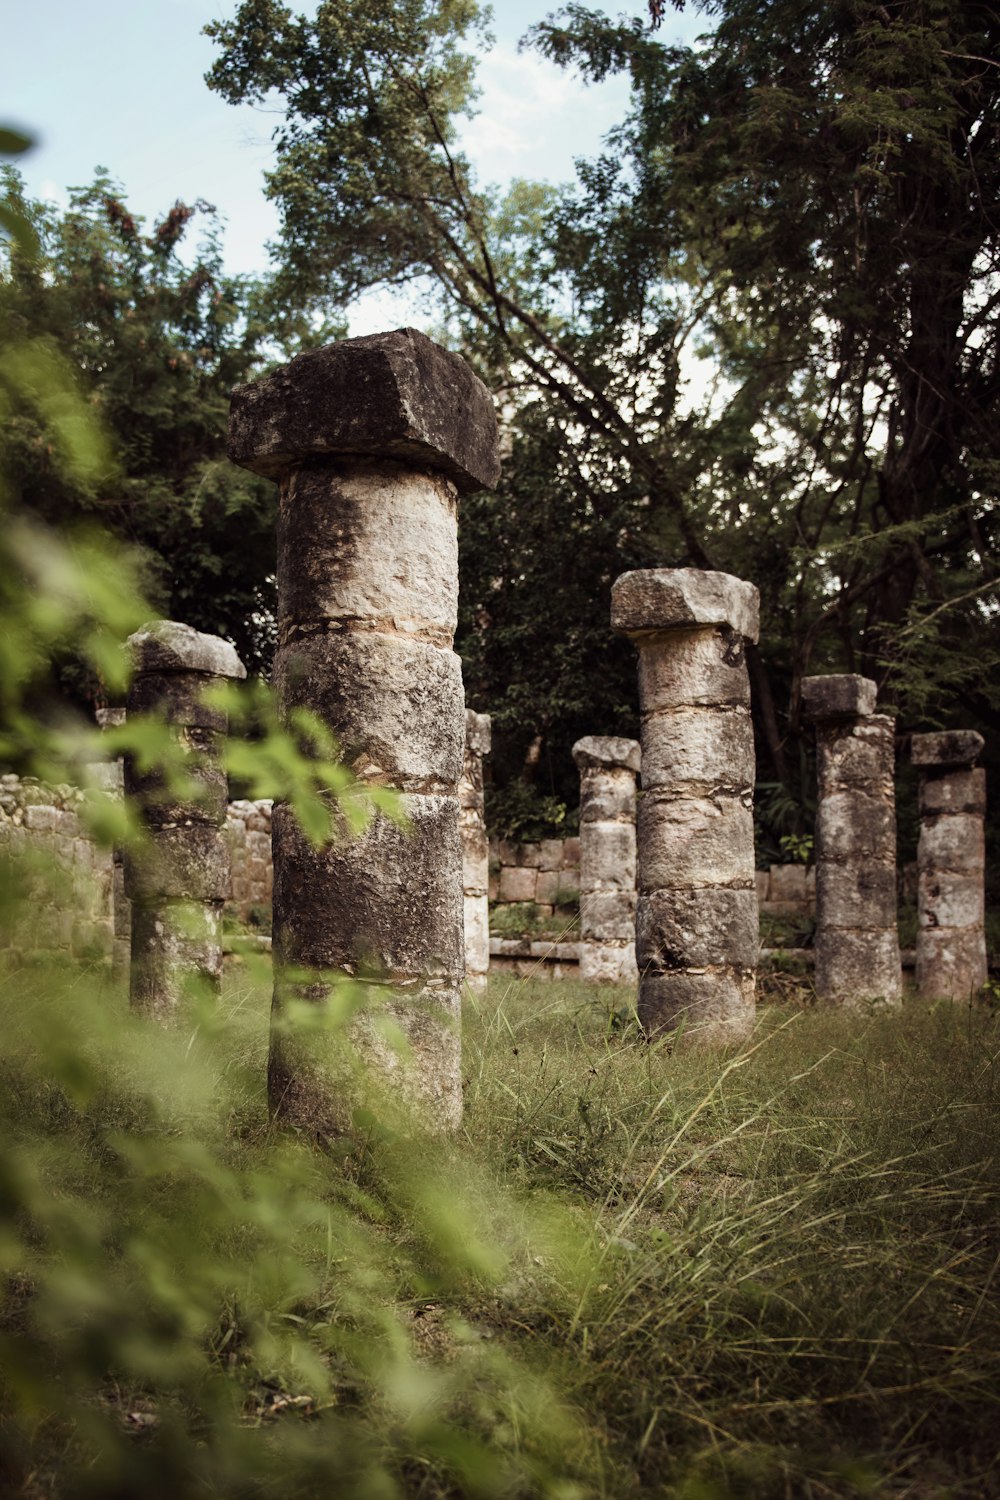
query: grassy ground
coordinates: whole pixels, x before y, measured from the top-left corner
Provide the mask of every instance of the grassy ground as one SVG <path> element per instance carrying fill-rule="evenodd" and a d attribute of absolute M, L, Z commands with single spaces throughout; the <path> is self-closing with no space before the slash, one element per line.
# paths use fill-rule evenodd
<path fill-rule="evenodd" d="M 463 1033 L 466 1116 L 460 1139 L 416 1152 L 372 1126 L 364 1142 L 333 1157 L 277 1143 L 267 1128 L 263 1086 L 268 1004 L 266 973 L 231 970 L 220 1013 L 180 1035 L 131 1030 L 106 990 L 97 997 L 113 1032 L 74 1053 L 64 1027 L 53 1064 L 51 1006 L 83 1005 L 77 988 L 7 1019 L 8 1124 L 21 1150 L 11 1192 L 24 1229 L 17 1254 L 0 1239 L 11 1294 L 0 1334 L 8 1371 L 0 1433 L 0 1489 L 21 1495 L 339 1495 L 666 1496 L 684 1500 L 875 1495 L 963 1500 L 1000 1494 L 1000 1163 L 1000 1024 L 991 1013 L 909 1004 L 900 1016 L 865 1019 L 786 1004 L 764 1006 L 752 1043 L 723 1057 L 648 1045 L 626 1019 L 628 994 L 570 983 L 497 983 L 467 1005 Z M 52 1387 L 73 1383 L 72 1400 L 55 1401 Z M 232 1420 L 220 1452 L 223 1408 Z"/>

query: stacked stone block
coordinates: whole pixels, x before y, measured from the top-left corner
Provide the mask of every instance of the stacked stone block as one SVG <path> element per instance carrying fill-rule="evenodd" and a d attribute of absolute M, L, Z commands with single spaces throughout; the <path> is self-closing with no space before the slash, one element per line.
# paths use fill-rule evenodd
<path fill-rule="evenodd" d="M 483 990 L 487 981 L 490 962 L 489 931 L 489 843 L 486 830 L 483 773 L 483 758 L 491 751 L 491 721 L 488 715 L 467 710 L 464 764 L 459 786 L 460 828 L 462 841 L 466 980 L 474 989 Z"/>
<path fill-rule="evenodd" d="M 495 906 L 504 907 L 533 904 L 541 917 L 552 917 L 557 907 L 576 903 L 579 895 L 580 873 L 580 840 L 577 835 L 563 839 L 555 838 L 531 843 L 497 839 L 490 840 L 490 866 L 489 899 Z"/>
<path fill-rule="evenodd" d="M 303 354 L 282 369 L 233 393 L 229 452 L 235 462 L 280 483 L 278 542 L 278 647 L 273 678 L 281 709 L 307 706 L 335 732 L 345 761 L 360 779 L 398 791 L 408 828 L 378 815 L 361 836 L 315 848 L 284 804 L 273 808 L 275 989 L 269 1072 L 271 1110 L 287 1121 L 320 1136 L 349 1129 L 358 1090 L 367 1086 L 354 1067 L 358 1054 L 435 1128 L 452 1128 L 461 1119 L 460 998 L 464 969 L 462 863 L 457 792 L 465 746 L 465 706 L 460 661 L 451 649 L 457 618 L 457 496 L 495 483 L 499 475 L 496 418 L 489 395 L 464 362 L 411 329 L 347 341 Z M 380 1013 L 367 1008 L 354 1020 L 351 1047 L 336 1036 L 289 1026 L 288 999 L 326 1004 L 339 974 L 357 975 L 386 998 Z M 406 1052 L 390 1044 L 380 1023 L 387 1015 L 406 1041 Z"/>
<path fill-rule="evenodd" d="M 758 926 L 753 827 L 754 751 L 744 642 L 758 640 L 758 590 L 731 575 L 687 569 L 628 572 L 617 579 L 612 590 L 612 627 L 635 641 L 639 655 L 642 795 L 638 807 L 638 893 L 636 935 L 640 1021 L 651 1032 L 677 1030 L 704 1042 L 740 1041 L 754 1023 Z"/>
<path fill-rule="evenodd" d="M 111 853 L 92 842 L 78 814 L 86 793 L 69 785 L 52 786 L 10 773 L 0 776 L 0 857 L 9 862 L 5 875 L 10 884 L 4 894 L 8 902 L 0 928 L 0 947 L 17 959 L 36 953 L 48 953 L 83 960 L 106 960 L 112 957 L 114 942 L 113 867 Z"/>
<path fill-rule="evenodd" d="M 893 720 L 875 713 L 876 683 L 851 673 L 805 678 L 802 684 L 803 716 L 817 727 L 817 764 L 815 984 L 819 1000 L 853 1007 L 877 1003 L 894 1006 L 901 1003 L 902 977 L 896 918 L 897 903 Z"/>
<path fill-rule="evenodd" d="M 986 772 L 974 765 L 985 743 L 976 731 L 948 731 L 912 735 L 911 760 L 919 768 L 918 927 L 916 950 L 916 978 L 919 995 L 925 1000 L 946 999 L 965 1002 L 988 981 L 984 913 Z"/>
<path fill-rule="evenodd" d="M 256 801 L 240 800 L 228 803 L 225 834 L 230 853 L 231 881 L 226 901 L 243 923 L 252 922 L 264 913 L 269 919 L 273 890 L 273 872 L 271 848 L 272 803 L 268 798 Z"/>
<path fill-rule="evenodd" d="M 635 983 L 637 978 L 635 943 L 636 884 L 636 779 L 640 766 L 640 742 L 625 738 L 588 736 L 574 744 L 572 754 L 580 773 L 580 914 L 579 975 L 586 982 Z"/>
<path fill-rule="evenodd" d="M 189 786 L 181 791 L 167 783 L 158 768 L 150 771 L 129 756 L 125 762 L 125 790 L 142 812 L 146 837 L 125 853 L 124 887 L 131 904 L 130 999 L 134 1008 L 167 1020 L 196 986 L 218 987 L 222 973 L 221 916 L 230 878 L 228 849 L 222 831 L 227 807 L 227 779 L 220 752 L 228 726 L 226 712 L 205 702 L 205 689 L 228 678 L 245 678 L 245 671 L 232 645 L 176 622 L 157 621 L 128 638 L 134 672 L 127 700 L 128 716 L 154 715 L 166 721 L 182 754 Z"/>

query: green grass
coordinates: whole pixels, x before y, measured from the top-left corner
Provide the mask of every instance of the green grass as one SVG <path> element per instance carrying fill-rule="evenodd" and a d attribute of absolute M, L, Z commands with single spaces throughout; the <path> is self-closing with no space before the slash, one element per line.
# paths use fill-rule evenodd
<path fill-rule="evenodd" d="M 789 1004 L 764 1006 L 753 1042 L 724 1056 L 652 1046 L 621 1020 L 628 994 L 573 984 L 495 982 L 466 1008 L 463 1035 L 466 1119 L 450 1143 L 406 1142 L 370 1125 L 335 1155 L 275 1138 L 267 1126 L 263 1084 L 269 1001 L 266 966 L 255 961 L 229 972 L 221 1007 L 167 1034 L 129 1021 L 118 992 L 79 978 L 21 974 L 6 982 L 1 1100 L 12 1153 L 2 1185 L 12 1210 L 0 1252 L 9 1290 L 1 1334 L 0 1492 L 28 1496 L 553 1496 L 661 1496 L 687 1500 L 871 1495 L 962 1500 L 1000 1494 L 999 1127 L 1000 1022 L 987 1011 L 908 1005 L 901 1016 L 866 1019 Z"/>

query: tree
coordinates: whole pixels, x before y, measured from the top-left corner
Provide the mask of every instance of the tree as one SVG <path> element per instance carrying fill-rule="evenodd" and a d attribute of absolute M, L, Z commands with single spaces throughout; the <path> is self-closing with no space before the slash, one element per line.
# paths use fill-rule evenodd
<path fill-rule="evenodd" d="M 275 500 L 272 487 L 229 465 L 224 454 L 230 387 L 250 377 L 266 352 L 267 329 L 262 288 L 223 273 L 219 231 L 209 205 L 176 205 L 146 233 L 109 177 L 73 192 L 66 212 L 38 203 L 25 203 L 19 178 L 7 170 L 8 203 L 28 221 L 34 241 L 0 247 L 0 337 L 8 350 L 26 345 L 65 356 L 78 373 L 83 393 L 107 440 L 106 460 L 84 477 L 62 465 L 37 407 L 20 398 L 5 415 L 4 481 L 12 506 L 58 528 L 87 518 L 138 550 L 144 560 L 147 595 L 160 613 L 232 638 L 250 669 L 263 670 L 269 661 L 273 623 Z M 193 255 L 188 254 L 187 235 L 199 220 L 207 229 Z M 100 693 L 99 685 L 76 681 L 77 690 Z"/>
<path fill-rule="evenodd" d="M 457 143 L 460 116 L 472 106 L 474 5 L 407 0 L 387 18 L 375 0 L 322 5 L 308 18 L 273 0 L 243 0 L 233 20 L 209 27 L 221 49 L 209 81 L 232 101 L 280 97 L 284 111 L 269 190 L 282 212 L 279 281 L 292 301 L 341 304 L 366 286 L 427 276 L 438 289 L 452 336 L 493 384 L 510 422 L 513 455 L 500 492 L 465 511 L 463 644 L 479 706 L 521 721 L 520 744 L 499 748 L 508 768 L 543 734 L 563 765 L 590 695 L 590 730 L 622 728 L 633 689 L 627 655 L 593 650 L 606 625 L 609 580 L 626 566 L 695 564 L 737 572 L 761 586 L 765 636 L 751 660 L 761 779 L 779 784 L 785 809 L 801 799 L 805 768 L 797 719 L 798 681 L 807 670 L 870 670 L 906 714 L 924 715 L 947 682 L 956 696 L 936 713 L 997 722 L 997 685 L 974 680 L 999 659 L 988 596 L 996 581 L 987 558 L 997 533 L 986 503 L 998 465 L 996 302 L 998 198 L 996 12 L 947 0 L 807 4 L 804 0 L 720 0 L 708 8 L 717 28 L 697 49 L 664 47 L 638 20 L 616 23 L 574 4 L 535 29 L 534 40 L 549 56 L 598 78 L 615 69 L 630 73 L 633 105 L 599 158 L 578 164 L 578 183 L 562 191 L 516 182 L 502 198 L 479 191 Z M 515 652 L 497 666 L 500 639 Z"/>

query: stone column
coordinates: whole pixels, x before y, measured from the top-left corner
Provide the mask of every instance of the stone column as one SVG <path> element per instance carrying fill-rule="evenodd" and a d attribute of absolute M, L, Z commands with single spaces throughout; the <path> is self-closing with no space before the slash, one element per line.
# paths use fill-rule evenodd
<path fill-rule="evenodd" d="M 852 674 L 807 677 L 801 684 L 804 719 L 816 725 L 817 759 L 815 986 L 819 1000 L 853 1007 L 877 1003 L 895 1006 L 901 1004 L 902 978 L 897 930 L 896 841 L 894 782 L 893 719 L 874 713 L 877 689 L 874 681 Z"/>
<path fill-rule="evenodd" d="M 638 886 L 636 933 L 640 1021 L 650 1032 L 682 1029 L 696 1041 L 738 1042 L 748 1034 L 754 1022 L 758 924 L 752 804 L 755 766 L 745 642 L 759 638 L 757 588 L 728 574 L 684 568 L 628 572 L 617 579 L 612 589 L 612 627 L 632 638 L 638 648 L 642 792 L 637 810 Z"/>
<path fill-rule="evenodd" d="M 636 869 L 636 779 L 640 765 L 640 742 L 620 737 L 584 737 L 573 746 L 572 754 L 580 773 L 580 978 L 585 981 L 635 984 L 638 978 L 635 951 Z"/>
<path fill-rule="evenodd" d="M 482 758 L 491 751 L 491 721 L 489 716 L 467 709 L 464 765 L 459 787 L 460 821 L 463 862 L 464 914 L 466 980 L 475 989 L 481 991 L 486 987 L 490 962 L 489 935 L 489 846 L 486 828 Z"/>
<path fill-rule="evenodd" d="M 451 649 L 457 618 L 457 496 L 494 484 L 499 476 L 497 426 L 490 395 L 462 359 L 407 329 L 345 341 L 305 353 L 268 377 L 233 392 L 229 452 L 235 462 L 280 482 L 278 537 L 278 643 L 273 680 L 282 712 L 303 705 L 319 716 L 337 737 L 343 760 L 361 780 L 397 790 L 408 827 L 378 815 L 361 836 L 314 847 L 285 804 L 273 807 L 275 988 L 268 1075 L 272 1112 L 318 1136 L 343 1133 L 371 1081 L 380 1079 L 431 1128 L 448 1129 L 461 1120 L 460 997 L 465 968 L 458 784 L 464 759 L 466 716 L 460 660 Z M 327 1006 L 344 974 L 363 978 L 383 1003 L 358 1011 L 348 1030 L 289 1026 L 289 999 Z"/>
<path fill-rule="evenodd" d="M 918 927 L 916 951 L 916 976 L 919 995 L 923 1000 L 947 999 L 965 1002 L 987 982 L 984 912 L 986 773 L 974 767 L 985 741 L 976 731 L 948 731 L 912 735 L 911 760 L 920 770 L 919 806 L 921 823 L 918 850 Z"/>
<path fill-rule="evenodd" d="M 159 772 L 146 770 L 131 755 L 125 758 L 124 791 L 138 803 L 147 832 L 144 842 L 124 854 L 124 890 L 131 902 L 130 996 L 133 1007 L 167 1019 L 190 992 L 203 985 L 218 988 L 222 974 L 221 916 L 229 884 L 229 853 L 222 830 L 226 815 L 227 779 L 219 750 L 228 728 L 226 713 L 204 702 L 205 688 L 228 678 L 245 678 L 245 670 L 231 644 L 176 622 L 158 620 L 128 638 L 134 673 L 127 700 L 128 718 L 154 713 L 169 725 L 185 758 L 184 773 L 192 785 L 189 792 L 169 788 Z"/>

